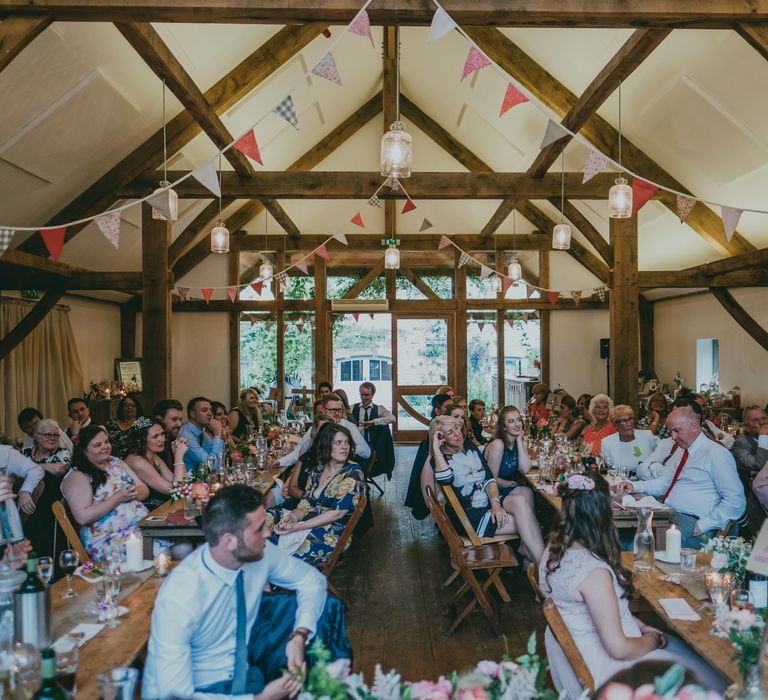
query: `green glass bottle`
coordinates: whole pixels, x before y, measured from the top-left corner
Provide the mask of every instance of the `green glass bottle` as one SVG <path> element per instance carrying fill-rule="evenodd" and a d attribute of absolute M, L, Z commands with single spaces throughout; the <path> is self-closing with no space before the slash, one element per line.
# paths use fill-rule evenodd
<path fill-rule="evenodd" d="M 40 687 L 37 692 L 33 695 L 33 700 L 69 700 L 71 697 L 60 685 L 57 680 L 56 673 L 56 659 L 55 652 L 52 648 L 48 647 L 41 651 L 41 672 L 42 682 Z"/>
<path fill-rule="evenodd" d="M 36 564 L 36 555 L 34 552 L 30 552 L 28 556 L 26 571 L 27 569 L 27 578 L 25 579 L 17 590 L 20 593 L 33 593 L 45 591 L 45 586 L 37 575 Z"/>

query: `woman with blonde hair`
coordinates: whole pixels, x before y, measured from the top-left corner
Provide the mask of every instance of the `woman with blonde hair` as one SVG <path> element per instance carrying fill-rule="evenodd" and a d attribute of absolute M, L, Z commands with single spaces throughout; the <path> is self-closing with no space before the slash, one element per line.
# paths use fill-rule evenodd
<path fill-rule="evenodd" d="M 238 406 L 232 408 L 228 416 L 228 421 L 232 436 L 240 440 L 244 440 L 248 438 L 249 433 L 253 433 L 262 432 L 264 428 L 264 423 L 259 404 L 260 398 L 258 391 L 253 386 L 242 390 L 239 396 L 240 401 Z"/>
<path fill-rule="evenodd" d="M 435 395 L 439 395 L 444 394 L 450 396 L 452 399 L 456 391 L 450 386 L 448 385 L 444 385 L 439 387 L 435 393 Z"/>
<path fill-rule="evenodd" d="M 592 421 L 582 432 L 582 438 L 585 445 L 589 446 L 591 456 L 597 456 L 600 452 L 602 439 L 616 432 L 616 427 L 610 422 L 609 417 L 614 405 L 613 400 L 605 394 L 600 393 L 593 396 L 590 401 L 589 406 L 589 411 Z"/>

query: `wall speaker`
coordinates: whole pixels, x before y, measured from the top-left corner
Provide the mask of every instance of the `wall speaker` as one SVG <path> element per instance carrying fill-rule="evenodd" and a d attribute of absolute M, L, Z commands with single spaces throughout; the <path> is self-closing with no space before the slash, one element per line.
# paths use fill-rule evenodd
<path fill-rule="evenodd" d="M 600 342 L 600 359 L 609 359 L 610 355 L 610 338 L 601 338 L 599 342 Z"/>

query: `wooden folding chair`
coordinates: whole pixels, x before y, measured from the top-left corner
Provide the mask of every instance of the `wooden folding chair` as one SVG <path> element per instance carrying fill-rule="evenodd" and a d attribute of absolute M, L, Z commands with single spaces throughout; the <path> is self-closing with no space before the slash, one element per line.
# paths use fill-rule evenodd
<path fill-rule="evenodd" d="M 515 567 L 519 564 L 511 547 L 503 543 L 482 544 L 463 547 L 461 540 L 442 507 L 437 500 L 431 487 L 427 487 L 427 504 L 432 516 L 449 547 L 451 555 L 451 565 L 463 579 L 463 584 L 453 596 L 451 603 L 457 603 L 466 592 L 472 592 L 472 598 L 451 623 L 445 634 L 450 636 L 478 603 L 497 634 L 502 635 L 501 624 L 488 596 L 487 592 L 490 586 L 500 582 L 500 575 L 503 569 Z M 486 571 L 488 576 L 481 586 L 475 575 L 475 571 Z"/>
<path fill-rule="evenodd" d="M 39 499 L 43 492 L 45 487 L 44 480 L 41 480 L 31 494 L 32 500 L 36 505 Z M 20 515 L 22 523 L 26 522 L 30 515 L 22 511 Z"/>
<path fill-rule="evenodd" d="M 71 549 L 78 553 L 81 565 L 92 561 L 81 541 L 78 533 L 72 523 L 65 503 L 62 499 L 53 503 L 52 510 L 57 523 L 64 533 Z"/>
<path fill-rule="evenodd" d="M 589 696 L 594 692 L 594 681 L 590 671 L 581 653 L 575 643 L 567 627 L 554 602 L 551 598 L 545 598 L 543 605 L 543 610 L 546 621 L 553 635 L 563 651 L 576 677 Z"/>
<path fill-rule="evenodd" d="M 530 584 L 536 596 L 538 603 L 545 599 L 539 587 L 537 567 L 535 563 L 530 563 L 527 568 L 527 576 Z"/>
<path fill-rule="evenodd" d="M 320 568 L 327 580 L 328 589 L 337 597 L 343 601 L 341 596 L 331 582 L 330 579 L 332 573 L 345 550 L 350 539 L 365 509 L 367 502 L 367 496 L 362 494 L 351 516 L 329 558 Z"/>
<path fill-rule="evenodd" d="M 378 491 L 380 495 L 384 495 L 384 492 L 382 488 L 375 480 L 372 475 L 374 466 L 377 460 L 376 452 L 372 451 L 367 467 L 364 471 L 366 486 L 373 486 Z"/>

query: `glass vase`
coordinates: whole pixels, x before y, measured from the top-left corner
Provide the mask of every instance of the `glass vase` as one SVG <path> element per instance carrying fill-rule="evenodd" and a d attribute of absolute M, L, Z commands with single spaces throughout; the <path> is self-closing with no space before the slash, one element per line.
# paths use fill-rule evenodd
<path fill-rule="evenodd" d="M 634 538 L 633 557 L 633 570 L 640 572 L 649 572 L 654 570 L 655 566 L 655 541 L 652 524 L 654 510 L 651 508 L 637 508 L 638 528 Z"/>
<path fill-rule="evenodd" d="M 729 700 L 761 700 L 768 695 L 768 689 L 764 686 L 762 678 L 762 665 L 759 663 L 750 667 L 743 672 L 741 681 L 730 686 L 727 690 L 725 696 Z"/>

